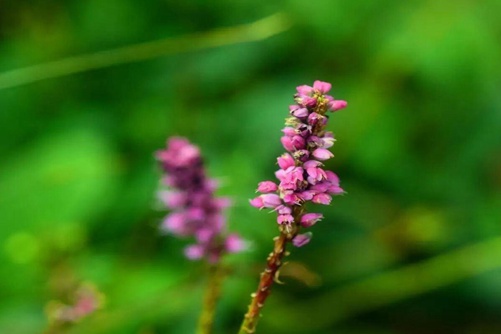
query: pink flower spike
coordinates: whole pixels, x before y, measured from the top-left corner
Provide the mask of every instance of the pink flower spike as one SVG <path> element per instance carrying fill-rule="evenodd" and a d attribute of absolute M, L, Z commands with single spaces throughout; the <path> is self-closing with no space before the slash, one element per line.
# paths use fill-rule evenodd
<path fill-rule="evenodd" d="M 331 158 L 335 156 L 328 150 L 323 148 L 318 148 L 312 152 L 312 155 L 319 160 L 323 161 Z"/>
<path fill-rule="evenodd" d="M 248 248 L 248 246 L 246 242 L 236 234 L 232 234 L 228 235 L 225 241 L 225 247 L 226 251 L 230 253 L 234 253 L 239 252 Z"/>
<path fill-rule="evenodd" d="M 343 100 L 335 100 L 329 103 L 329 109 L 334 112 L 335 111 L 343 109 L 347 106 L 347 102 Z"/>
<path fill-rule="evenodd" d="M 301 225 L 306 228 L 313 226 L 314 224 L 322 219 L 323 219 L 323 215 L 319 213 L 307 213 L 302 216 L 300 220 Z"/>
<path fill-rule="evenodd" d="M 280 168 L 284 170 L 290 167 L 295 165 L 295 161 L 293 157 L 289 154 L 286 153 L 284 154 L 278 158 L 277 159 L 278 164 Z"/>
<path fill-rule="evenodd" d="M 319 80 L 315 81 L 312 88 L 318 91 L 323 94 L 324 94 L 330 91 L 331 87 L 332 87 L 330 83 L 326 82 L 318 81 Z"/>
<path fill-rule="evenodd" d="M 301 247 L 307 244 L 311 240 L 312 234 L 311 232 L 306 232 L 308 233 L 300 234 L 296 235 L 292 240 L 293 245 L 296 247 Z"/>
<path fill-rule="evenodd" d="M 185 255 L 191 259 L 204 259 L 210 262 L 217 262 L 225 251 L 226 229 L 225 216 L 223 212 L 231 203 L 230 199 L 215 196 L 215 191 L 218 187 L 218 181 L 207 176 L 200 151 L 198 147 L 190 143 L 187 139 L 179 137 L 172 137 L 167 142 L 167 148 L 158 152 L 157 157 L 163 172 L 162 177 L 164 184 L 170 188 L 160 194 L 161 198 L 172 211 L 165 217 L 161 225 L 161 230 L 180 237 L 191 237 L 195 239 L 195 244 L 191 245 L 185 249 Z M 251 200 L 251 205 L 261 208 L 272 206 L 273 198 L 259 197 Z M 271 182 L 260 186 L 277 191 L 278 186 Z M 279 197 L 275 195 L 279 203 L 281 203 Z"/>
<path fill-rule="evenodd" d="M 306 85 L 302 85 L 295 88 L 297 89 L 298 94 L 303 95 L 308 95 L 312 93 L 313 91 L 313 87 Z"/>
<path fill-rule="evenodd" d="M 257 191 L 263 193 L 275 192 L 278 188 L 278 187 L 274 182 L 270 181 L 263 181 L 262 183 L 261 181 L 258 185 Z"/>
<path fill-rule="evenodd" d="M 332 199 L 333 198 L 329 195 L 325 193 L 320 193 L 312 197 L 312 202 L 318 204 L 329 205 Z"/>

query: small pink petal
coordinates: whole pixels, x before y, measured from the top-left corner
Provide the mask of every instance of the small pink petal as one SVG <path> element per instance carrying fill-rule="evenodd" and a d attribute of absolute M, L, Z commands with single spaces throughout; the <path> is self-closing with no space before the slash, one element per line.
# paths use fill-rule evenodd
<path fill-rule="evenodd" d="M 347 102 L 343 100 L 335 100 L 329 103 L 329 108 L 331 111 L 335 111 L 343 109 L 347 106 Z"/>
<path fill-rule="evenodd" d="M 201 228 L 196 230 L 195 233 L 195 237 L 197 241 L 203 244 L 205 244 L 209 243 L 216 233 L 216 231 L 215 231 L 209 227 L 205 228 Z"/>
<path fill-rule="evenodd" d="M 312 200 L 312 199 L 315 194 L 315 192 L 309 190 L 305 190 L 297 194 L 303 201 L 307 201 Z"/>
<path fill-rule="evenodd" d="M 278 187 L 274 182 L 270 181 L 263 181 L 262 183 L 261 181 L 258 185 L 257 191 L 263 193 L 275 192 L 278 188 Z"/>
<path fill-rule="evenodd" d="M 331 84 L 327 82 L 318 81 L 318 80 L 314 82 L 313 87 L 316 91 L 317 90 L 323 94 L 324 94 L 330 91 L 331 87 Z"/>
<path fill-rule="evenodd" d="M 313 226 L 316 222 L 320 221 L 323 217 L 323 215 L 319 213 L 307 213 L 302 216 L 300 220 L 301 225 L 306 228 Z"/>
<path fill-rule="evenodd" d="M 292 137 L 293 136 L 298 134 L 298 131 L 295 129 L 290 127 L 286 127 L 281 131 L 285 134 L 284 135 Z"/>
<path fill-rule="evenodd" d="M 301 247 L 307 244 L 311 240 L 312 234 L 311 232 L 306 232 L 308 233 L 300 234 L 296 235 L 292 240 L 293 245 L 297 247 Z"/>
<path fill-rule="evenodd" d="M 199 259 L 203 257 L 205 252 L 204 249 L 204 247 L 200 245 L 191 245 L 187 247 L 186 247 L 184 251 L 186 257 L 191 260 L 195 260 Z"/>
<path fill-rule="evenodd" d="M 278 213 L 282 215 L 285 214 L 290 214 L 292 213 L 292 209 L 289 207 L 282 205 L 276 208 L 276 209 Z"/>
<path fill-rule="evenodd" d="M 312 97 L 306 96 L 302 96 L 300 99 L 300 104 L 301 104 L 306 107 L 313 107 L 316 105 L 317 101 L 317 99 Z"/>
<path fill-rule="evenodd" d="M 277 222 L 280 224 L 287 223 L 291 224 L 294 220 L 293 216 L 289 214 L 284 214 L 286 215 L 279 215 L 277 218 Z"/>
<path fill-rule="evenodd" d="M 289 113 L 294 116 L 298 118 L 302 118 L 307 117 L 309 113 L 308 109 L 304 108 L 301 108 L 293 110 Z"/>
<path fill-rule="evenodd" d="M 261 209 L 264 207 L 263 198 L 262 200 L 261 196 L 259 196 L 253 199 L 249 200 L 250 204 L 255 207 Z"/>
<path fill-rule="evenodd" d="M 306 85 L 303 85 L 296 87 L 297 92 L 302 95 L 308 95 L 313 92 L 313 87 Z"/>
<path fill-rule="evenodd" d="M 334 186 L 329 187 L 327 191 L 328 191 L 329 194 L 338 195 L 344 194 L 345 192 L 341 187 L 333 185 Z"/>
<path fill-rule="evenodd" d="M 269 208 L 275 208 L 280 205 L 282 204 L 282 202 L 280 198 L 277 194 L 265 194 L 260 196 L 262 198 L 263 202 L 263 206 Z"/>
<path fill-rule="evenodd" d="M 328 205 L 331 203 L 332 197 L 329 195 L 325 193 L 320 193 L 312 197 L 312 202 L 318 204 Z"/>
<path fill-rule="evenodd" d="M 246 242 L 239 236 L 236 234 L 231 234 L 226 237 L 225 245 L 226 251 L 230 253 L 234 253 L 239 252 L 246 249 L 248 246 Z"/>
<path fill-rule="evenodd" d="M 277 159 L 278 164 L 280 167 L 280 168 L 285 170 L 286 169 L 290 167 L 295 165 L 295 161 L 293 157 L 289 154 L 285 153 L 287 154 L 284 154 L 278 158 Z"/>
<path fill-rule="evenodd" d="M 332 147 L 334 145 L 335 139 L 333 138 L 321 138 L 322 142 L 321 147 L 326 149 Z"/>
<path fill-rule="evenodd" d="M 289 194 L 284 195 L 283 199 L 284 203 L 288 204 L 289 205 L 300 205 L 301 201 L 302 201 L 300 197 L 293 193 L 289 193 Z"/>
<path fill-rule="evenodd" d="M 327 160 L 335 156 L 328 150 L 323 148 L 318 148 L 312 152 L 312 155 L 319 160 Z"/>
<path fill-rule="evenodd" d="M 318 193 L 322 193 L 327 191 L 331 185 L 330 184 L 326 182 L 321 182 L 323 183 L 318 183 L 314 185 L 312 185 L 309 189 L 314 191 Z"/>
<path fill-rule="evenodd" d="M 282 136 L 281 139 L 280 139 L 283 146 L 287 151 L 294 151 L 295 149 L 295 147 L 292 140 L 292 137 L 288 136 Z"/>
<path fill-rule="evenodd" d="M 182 213 L 178 212 L 174 212 L 169 214 L 165 219 L 162 224 L 162 229 L 177 235 L 184 236 L 189 234 L 189 228 L 187 222 L 186 216 Z"/>
<path fill-rule="evenodd" d="M 285 171 L 286 170 L 280 169 L 279 170 L 275 172 L 275 176 L 282 182 L 286 180 L 286 177 L 287 175 Z"/>
<path fill-rule="evenodd" d="M 302 136 L 296 135 L 292 137 L 292 144 L 295 150 L 301 149 L 305 148 L 306 141 L 305 140 Z"/>
<path fill-rule="evenodd" d="M 322 163 L 316 160 L 309 160 L 304 163 L 303 167 L 307 169 L 310 168 L 318 167 L 323 165 Z"/>
<path fill-rule="evenodd" d="M 182 207 L 186 204 L 186 194 L 182 192 L 172 191 L 161 191 L 158 195 L 161 200 L 165 205 L 166 207 L 170 209 L 174 209 Z"/>
<path fill-rule="evenodd" d="M 339 178 L 334 172 L 330 171 L 326 171 L 327 179 L 330 183 L 338 186 L 340 182 L 339 179 Z"/>

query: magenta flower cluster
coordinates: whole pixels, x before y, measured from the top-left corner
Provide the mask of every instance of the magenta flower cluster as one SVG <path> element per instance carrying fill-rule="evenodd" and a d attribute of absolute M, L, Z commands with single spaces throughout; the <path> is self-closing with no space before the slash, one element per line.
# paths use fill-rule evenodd
<path fill-rule="evenodd" d="M 338 195 L 344 192 L 339 185 L 339 180 L 336 174 L 323 168 L 323 161 L 330 159 L 334 156 L 329 150 L 333 145 L 335 141 L 333 133 L 325 130 L 328 120 L 327 111 L 333 112 L 345 108 L 347 104 L 344 100 L 336 100 L 331 96 L 326 94 L 331 90 L 331 83 L 315 81 L 312 87 L 305 85 L 297 87 L 297 93 L 294 97 L 296 104 L 289 106 L 290 116 L 286 120 L 286 127 L 282 130 L 284 135 L 281 139 L 281 143 L 287 152 L 277 159 L 280 168 L 275 174 L 279 182 L 267 181 L 259 183 L 257 190 L 261 195 L 251 200 L 251 205 L 258 208 L 272 208 L 278 213 L 277 220 L 282 232 L 290 236 L 294 245 L 299 247 L 309 242 L 312 233 L 297 234 L 299 226 L 306 228 L 310 227 L 323 218 L 321 213 L 306 213 L 303 205 L 307 202 L 326 205 L 330 204 L 333 195 Z"/>
<path fill-rule="evenodd" d="M 207 178 L 199 148 L 192 144 L 184 138 L 178 137 L 171 137 L 167 143 L 167 148 L 156 153 L 156 158 L 161 164 L 164 173 L 163 184 L 167 186 L 168 190 L 160 192 L 160 198 L 167 208 L 171 210 L 162 223 L 162 229 L 179 237 L 194 237 L 197 242 L 185 248 L 185 255 L 190 259 L 199 259 L 204 258 L 211 263 L 218 262 L 222 254 L 237 252 L 244 248 L 244 241 L 236 234 L 226 234 L 226 224 L 223 210 L 229 206 L 230 202 L 227 198 L 218 198 L 213 195 L 217 187 L 217 181 Z"/>

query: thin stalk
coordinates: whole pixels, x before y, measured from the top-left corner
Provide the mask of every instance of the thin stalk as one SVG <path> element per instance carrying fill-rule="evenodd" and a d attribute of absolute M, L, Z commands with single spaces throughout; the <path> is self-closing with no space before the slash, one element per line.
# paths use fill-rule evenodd
<path fill-rule="evenodd" d="M 289 240 L 288 236 L 284 233 L 280 233 L 280 236 L 274 238 L 274 248 L 267 258 L 267 263 L 266 267 L 260 276 L 260 281 L 256 292 L 251 294 L 252 299 L 248 308 L 248 312 L 245 314 L 243 322 L 239 331 L 239 334 L 246 334 L 255 333 L 255 331 L 262 307 L 263 307 L 265 302 L 271 291 L 271 287 L 273 283 L 277 278 L 279 270 L 282 265 L 282 259 L 286 254 L 286 245 Z"/>
<path fill-rule="evenodd" d="M 274 238 L 274 248 L 267 258 L 267 264 L 260 276 L 260 280 L 256 292 L 251 294 L 251 303 L 249 304 L 248 311 L 245 315 L 238 334 L 251 334 L 255 332 L 260 314 L 266 300 L 270 293 L 273 282 L 278 281 L 279 270 L 283 264 L 282 260 L 284 256 L 287 256 L 286 246 L 298 233 L 301 226 L 297 223 L 304 211 L 304 207 L 296 205 L 292 207 L 292 214 L 294 218 L 294 222 L 290 225 L 283 225 L 279 227 L 280 232 L 279 236 Z"/>
<path fill-rule="evenodd" d="M 224 269 L 221 264 L 217 264 L 210 267 L 209 270 L 208 281 L 203 303 L 202 311 L 198 321 L 197 334 L 210 334 L 213 332 L 214 314 L 215 316 L 216 305 L 221 293 L 221 287 L 223 279 L 225 275 Z"/>
<path fill-rule="evenodd" d="M 264 40 L 287 30 L 293 25 L 284 13 L 280 12 L 250 23 L 224 28 L 219 28 L 209 31 L 137 44 L 99 52 L 66 58 L 50 62 L 7 71 L 0 74 L 0 90 L 13 87 L 20 86 L 43 80 L 104 68 L 117 65 L 142 61 L 167 55 L 222 46 Z"/>

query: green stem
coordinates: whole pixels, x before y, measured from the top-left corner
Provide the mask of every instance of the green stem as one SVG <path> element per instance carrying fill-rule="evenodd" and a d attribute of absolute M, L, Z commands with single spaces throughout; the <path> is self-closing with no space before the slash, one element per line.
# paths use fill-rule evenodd
<path fill-rule="evenodd" d="M 196 333 L 199 334 L 208 334 L 212 333 L 213 329 L 214 317 L 216 308 L 216 304 L 220 296 L 221 292 L 221 287 L 222 281 L 225 275 L 223 266 L 221 264 L 217 264 L 210 267 L 209 270 L 208 281 L 203 303 L 202 311 L 200 316 Z"/>
<path fill-rule="evenodd" d="M 23 85 L 43 80 L 117 65 L 142 61 L 166 55 L 221 46 L 262 40 L 278 34 L 289 29 L 292 24 L 284 13 L 277 13 L 248 24 L 216 29 L 206 32 L 171 38 L 127 46 L 120 48 L 72 57 L 46 63 L 8 71 L 0 73 L 0 90 Z"/>

